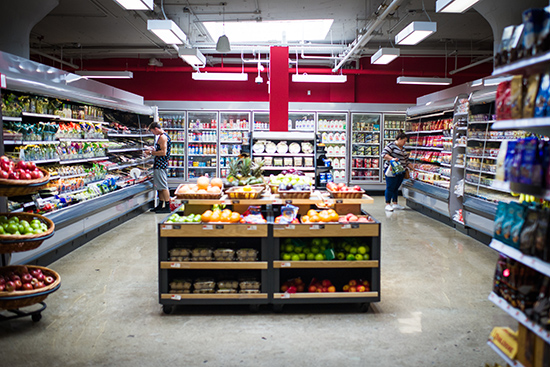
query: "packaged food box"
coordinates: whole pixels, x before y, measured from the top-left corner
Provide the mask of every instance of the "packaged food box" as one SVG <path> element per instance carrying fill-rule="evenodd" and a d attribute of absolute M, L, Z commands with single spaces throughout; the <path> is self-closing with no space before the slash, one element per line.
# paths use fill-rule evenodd
<path fill-rule="evenodd" d="M 208 248 L 196 248 L 192 250 L 192 256 L 194 260 L 197 258 L 201 258 L 212 257 L 212 249 Z"/>
<path fill-rule="evenodd" d="M 197 278 L 193 284 L 195 291 L 200 290 L 212 289 L 212 291 L 215 287 L 216 283 L 213 278 Z"/>
<path fill-rule="evenodd" d="M 255 280 L 241 280 L 239 283 L 239 288 L 242 290 L 259 290 L 260 288 L 261 283 L 259 281 Z"/>
<path fill-rule="evenodd" d="M 169 253 L 170 257 L 187 257 L 191 256 L 191 250 L 187 248 L 176 248 L 169 250 Z"/>
<path fill-rule="evenodd" d="M 226 294 L 237 293 L 237 290 L 235 289 L 219 289 L 215 292 L 217 293 Z"/>
<path fill-rule="evenodd" d="M 236 280 L 222 280 L 217 283 L 218 287 L 218 289 L 237 289 L 239 285 L 239 282 Z"/>
<path fill-rule="evenodd" d="M 190 279 L 174 279 L 173 281 L 169 283 L 169 284 L 171 291 L 184 291 L 184 290 L 188 291 L 191 289 L 192 283 Z"/>
<path fill-rule="evenodd" d="M 260 293 L 260 291 L 259 290 L 255 290 L 251 289 L 245 290 L 241 289 L 239 292 L 239 293 L 248 294 Z"/>
<path fill-rule="evenodd" d="M 254 249 L 253 249 L 243 248 L 245 249 L 241 249 L 237 250 L 237 257 L 239 261 L 256 261 L 257 259 L 258 251 Z"/>
<path fill-rule="evenodd" d="M 169 259 L 169 261 L 179 262 L 184 261 L 190 261 L 191 259 L 191 257 L 175 256 L 170 256 Z"/>
<path fill-rule="evenodd" d="M 235 251 L 232 249 L 227 249 L 222 248 L 214 250 L 214 259 L 217 261 L 232 261 L 234 257 Z"/>
<path fill-rule="evenodd" d="M 193 292 L 193 293 L 198 294 L 215 293 L 215 289 L 213 288 L 208 288 L 204 289 L 195 289 Z"/>

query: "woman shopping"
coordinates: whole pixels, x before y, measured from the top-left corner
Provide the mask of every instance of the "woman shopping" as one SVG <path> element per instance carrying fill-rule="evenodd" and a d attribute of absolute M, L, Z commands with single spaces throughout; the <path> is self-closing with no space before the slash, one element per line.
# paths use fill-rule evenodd
<path fill-rule="evenodd" d="M 384 173 L 388 172 L 388 168 L 392 160 L 398 163 L 404 168 L 412 168 L 412 165 L 409 163 L 408 158 L 409 154 L 405 150 L 404 146 L 408 139 L 407 135 L 402 131 L 400 131 L 396 138 L 396 140 L 387 145 L 383 150 L 384 168 Z M 386 181 L 385 200 L 386 204 L 385 209 L 387 211 L 392 211 L 396 209 L 405 209 L 398 204 L 398 191 L 400 186 L 403 181 L 405 175 L 405 171 L 391 175 L 386 175 Z"/>

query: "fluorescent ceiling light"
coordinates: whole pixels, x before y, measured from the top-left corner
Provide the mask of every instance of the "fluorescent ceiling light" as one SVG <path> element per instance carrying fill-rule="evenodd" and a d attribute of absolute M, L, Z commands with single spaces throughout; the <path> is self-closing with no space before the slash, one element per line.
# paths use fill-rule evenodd
<path fill-rule="evenodd" d="M 334 19 L 317 19 L 315 20 L 294 20 L 272 21 L 253 21 L 225 22 L 225 27 L 223 22 L 205 22 L 203 23 L 213 40 L 216 40 L 224 34 L 233 42 L 270 42 L 283 41 L 283 34 L 286 41 L 325 41 Z"/>
<path fill-rule="evenodd" d="M 191 74 L 194 80 L 217 81 L 248 81 L 248 74 L 244 73 L 212 73 L 204 72 L 200 73 L 196 72 Z"/>
<path fill-rule="evenodd" d="M 344 83 L 348 80 L 346 75 L 333 75 L 311 74 L 312 75 L 304 74 L 292 74 L 292 82 L 309 82 L 332 83 Z"/>
<path fill-rule="evenodd" d="M 124 8 L 128 10 L 153 10 L 154 8 L 154 0 L 114 0 L 118 3 Z"/>
<path fill-rule="evenodd" d="M 450 78 L 423 77 L 407 77 L 403 76 L 397 78 L 397 84 L 409 84 L 432 85 L 448 85 L 452 84 L 452 79 Z"/>
<path fill-rule="evenodd" d="M 437 31 L 437 23 L 433 22 L 412 22 L 395 36 L 395 43 L 402 45 L 415 45 L 417 44 L 432 34 Z"/>
<path fill-rule="evenodd" d="M 206 59 L 206 58 L 198 49 L 186 48 L 179 48 L 178 54 L 185 62 L 192 66 L 194 66 L 205 65 Z"/>
<path fill-rule="evenodd" d="M 400 56 L 400 49 L 396 48 L 380 48 L 371 58 L 371 64 L 388 64 L 396 58 Z"/>
<path fill-rule="evenodd" d="M 436 0 L 436 12 L 451 13 L 462 13 L 469 9 L 472 6 L 480 0 Z"/>
<path fill-rule="evenodd" d="M 184 32 L 180 29 L 178 25 L 171 20 L 147 20 L 147 29 L 153 32 L 153 33 L 167 44 L 176 44 L 178 45 L 183 44 L 187 41 L 187 37 Z"/>
<path fill-rule="evenodd" d="M 485 79 L 483 82 L 484 86 L 491 86 L 498 85 L 502 82 L 509 81 L 513 78 L 510 76 L 506 76 L 502 77 L 493 78 L 489 79 Z"/>
<path fill-rule="evenodd" d="M 75 71 L 75 74 L 88 78 L 95 78 L 116 79 L 128 79 L 133 78 L 133 73 L 130 71 Z"/>

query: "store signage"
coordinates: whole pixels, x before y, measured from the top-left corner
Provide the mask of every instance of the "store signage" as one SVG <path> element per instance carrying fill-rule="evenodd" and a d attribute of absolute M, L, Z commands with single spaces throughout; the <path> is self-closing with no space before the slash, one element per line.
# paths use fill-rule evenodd
<path fill-rule="evenodd" d="M 0 74 L 0 88 L 7 88 L 6 78 L 4 74 Z"/>

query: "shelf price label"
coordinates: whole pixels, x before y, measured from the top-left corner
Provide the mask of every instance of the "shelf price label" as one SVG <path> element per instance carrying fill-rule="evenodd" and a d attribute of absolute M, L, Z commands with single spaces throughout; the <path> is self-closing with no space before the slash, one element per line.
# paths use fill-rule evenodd
<path fill-rule="evenodd" d="M 295 229 L 295 225 L 291 224 L 287 224 L 289 225 L 285 225 L 285 229 L 291 229 L 291 230 Z"/>
<path fill-rule="evenodd" d="M 3 89 L 7 88 L 6 76 L 4 74 L 0 74 L 0 88 L 5 88 Z"/>
<path fill-rule="evenodd" d="M 225 205 L 229 205 L 233 204 L 234 201 L 230 200 L 224 200 L 222 203 Z"/>
<path fill-rule="evenodd" d="M 203 225 L 202 228 L 204 230 L 212 230 L 214 229 L 213 226 L 214 225 Z"/>
<path fill-rule="evenodd" d="M 336 202 L 336 204 L 343 204 L 344 200 L 343 202 L 343 199 L 337 199 Z"/>
<path fill-rule="evenodd" d="M 172 229 L 172 225 L 163 225 L 160 227 L 164 230 L 168 230 Z"/>
<path fill-rule="evenodd" d="M 253 231 L 257 230 L 257 226 L 255 225 L 249 225 L 248 227 L 247 225 L 247 230 L 251 230 Z"/>
<path fill-rule="evenodd" d="M 177 301 L 181 300 L 181 296 L 176 294 L 172 294 L 171 297 L 172 300 L 179 300 Z"/>
<path fill-rule="evenodd" d="M 310 225 L 310 230 L 317 230 L 324 229 L 325 227 L 324 225 L 320 225 L 316 224 L 317 225 Z"/>
<path fill-rule="evenodd" d="M 278 199 L 274 200 L 273 201 L 273 205 L 279 205 L 283 204 L 283 201 Z"/>
<path fill-rule="evenodd" d="M 340 227 L 343 229 L 351 229 L 351 224 L 344 224 Z"/>
<path fill-rule="evenodd" d="M 172 268 L 181 268 L 181 264 L 176 262 L 177 263 L 171 263 L 170 266 Z"/>
<path fill-rule="evenodd" d="M 288 299 L 290 298 L 290 294 L 288 293 L 284 293 L 281 295 L 281 299 Z"/>
<path fill-rule="evenodd" d="M 282 262 L 281 265 L 282 269 L 284 267 L 291 267 L 291 263 L 289 262 Z"/>

